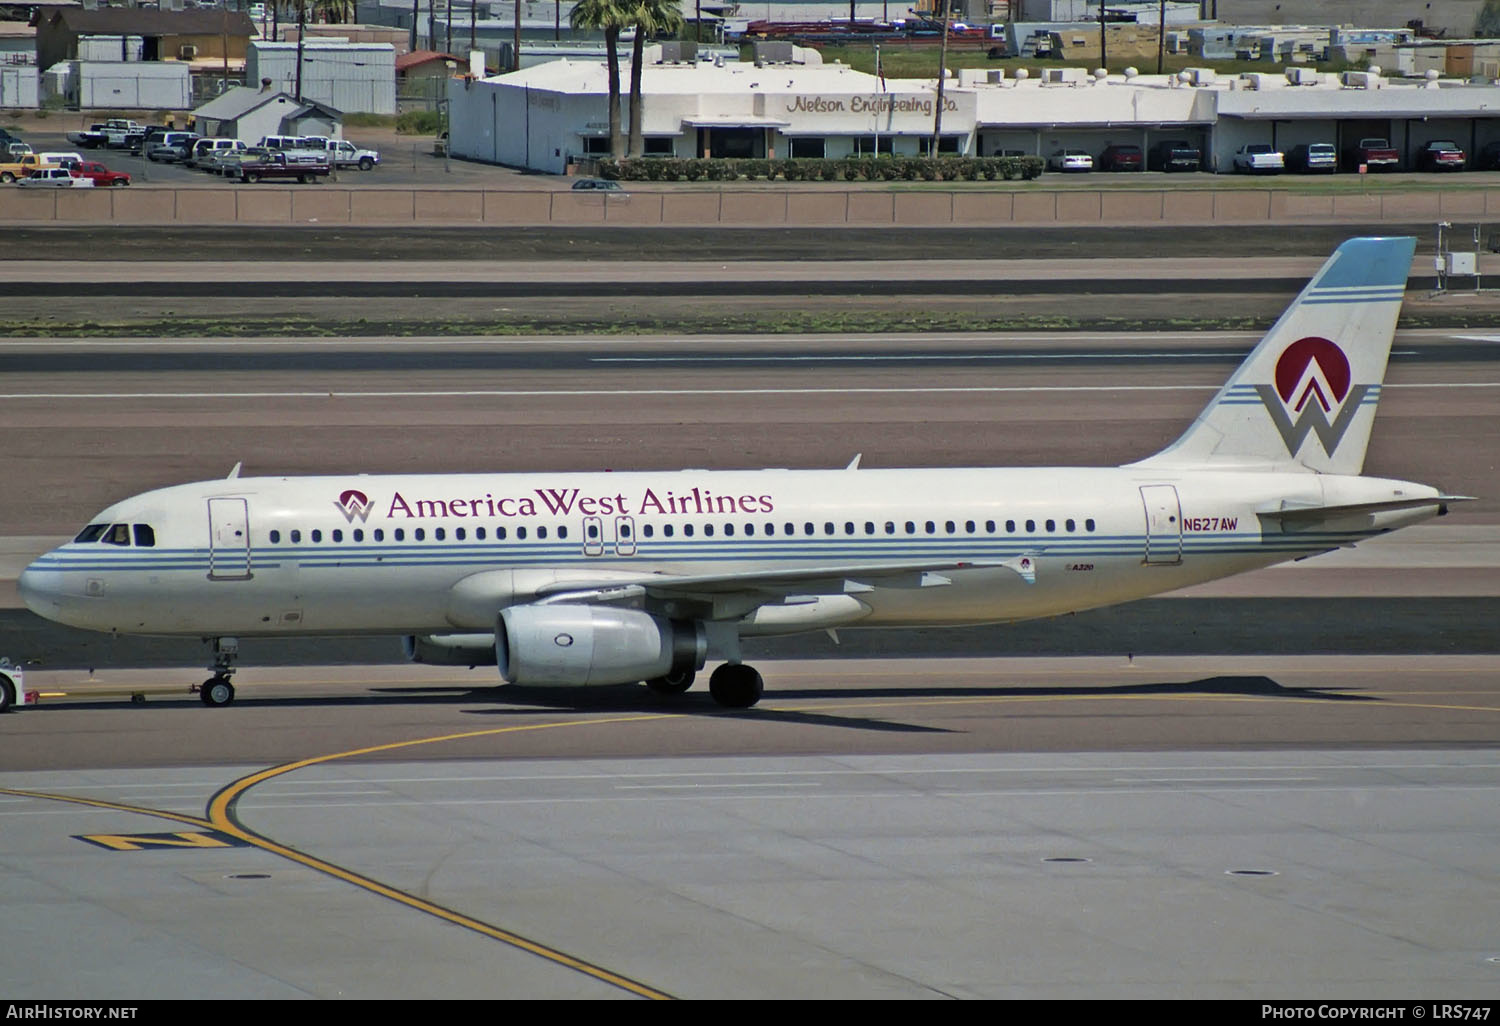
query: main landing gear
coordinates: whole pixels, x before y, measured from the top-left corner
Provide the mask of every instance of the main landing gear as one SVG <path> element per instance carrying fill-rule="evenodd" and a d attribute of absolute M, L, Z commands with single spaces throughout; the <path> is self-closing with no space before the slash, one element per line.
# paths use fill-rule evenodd
<path fill-rule="evenodd" d="M 235 691 L 229 677 L 234 671 L 233 665 L 238 653 L 237 639 L 230 637 L 212 638 L 214 662 L 209 668 L 215 675 L 203 682 L 199 689 L 200 698 L 204 705 L 212 707 L 227 706 L 233 702 Z"/>
<path fill-rule="evenodd" d="M 709 687 L 711 695 L 719 705 L 729 708 L 749 708 L 758 703 L 763 693 L 763 678 L 753 667 L 740 663 L 727 663 L 714 670 L 710 677 Z M 647 680 L 645 685 L 657 695 L 674 696 L 686 692 L 693 684 L 695 675 L 691 670 L 680 673 Z"/>
<path fill-rule="evenodd" d="M 763 678 L 753 667 L 742 663 L 726 663 L 714 670 L 710 677 L 710 692 L 716 703 L 729 708 L 748 708 L 757 704 L 763 693 Z"/>

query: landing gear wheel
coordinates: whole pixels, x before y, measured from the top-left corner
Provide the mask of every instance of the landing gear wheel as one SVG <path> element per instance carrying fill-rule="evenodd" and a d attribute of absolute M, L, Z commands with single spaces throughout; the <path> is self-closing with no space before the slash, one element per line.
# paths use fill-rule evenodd
<path fill-rule="evenodd" d="M 205 681 L 200 689 L 200 699 L 206 706 L 217 707 L 227 706 L 233 702 L 234 696 L 234 688 L 228 677 L 216 676 Z"/>
<path fill-rule="evenodd" d="M 763 693 L 763 678 L 754 668 L 744 664 L 725 664 L 715 669 L 710 678 L 710 692 L 716 703 L 729 708 L 748 708 L 757 704 Z"/>
<path fill-rule="evenodd" d="M 655 693 L 661 695 L 675 695 L 683 693 L 690 689 L 695 679 L 695 673 L 691 669 L 677 673 L 669 673 L 664 676 L 646 681 L 646 686 Z"/>

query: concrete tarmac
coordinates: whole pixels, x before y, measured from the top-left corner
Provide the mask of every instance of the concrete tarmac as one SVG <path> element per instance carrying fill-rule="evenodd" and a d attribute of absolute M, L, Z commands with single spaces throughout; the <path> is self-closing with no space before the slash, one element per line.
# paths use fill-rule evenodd
<path fill-rule="evenodd" d="M 245 666 L 235 707 L 207 710 L 185 688 L 195 675 L 150 664 L 31 671 L 44 703 L 0 720 L 0 918 L 24 943 L 0 968 L 0 991 L 30 997 L 1126 997 L 1489 998 L 1500 970 L 1488 908 L 1500 713 L 1494 645 L 1500 418 L 1490 343 L 1445 337 L 1393 361 L 1366 469 L 1484 497 L 1427 529 L 1343 556 L 1346 563 L 1268 571 L 1257 590 L 1155 600 L 1152 630 L 1203 645 L 1186 653 L 1108 652 L 1088 660 L 958 659 L 964 631 L 931 639 L 922 659 L 840 660 L 761 661 L 771 692 L 755 711 L 726 713 L 699 691 L 667 704 L 636 687 L 555 693 L 492 687 L 492 670 Z M 1233 343 L 1147 346 L 1099 361 L 1100 340 L 1081 339 L 1064 360 L 1009 360 L 1005 343 L 857 345 L 809 362 L 790 345 L 718 362 L 700 348 L 602 349 L 567 369 L 532 366 L 286 364 L 227 372 L 190 359 L 138 371 L 88 366 L 89 351 L 47 346 L 83 357 L 6 374 L 0 481 L 0 532 L 13 569 L 31 543 L 64 536 L 111 500 L 158 485 L 221 476 L 242 459 L 248 473 L 563 468 L 723 466 L 863 466 L 1118 463 L 1150 453 L 1179 434 L 1233 365 Z M 1390 656 L 1365 655 L 1358 637 L 1431 635 L 1427 625 L 1465 638 L 1450 654 L 1411 642 Z M 1293 628 L 1324 638 L 1316 654 L 1279 655 Z M 0 652 L 25 634 L 16 618 L 0 626 Z M 1263 623 L 1248 641 L 1234 632 L 1247 614 Z"/>

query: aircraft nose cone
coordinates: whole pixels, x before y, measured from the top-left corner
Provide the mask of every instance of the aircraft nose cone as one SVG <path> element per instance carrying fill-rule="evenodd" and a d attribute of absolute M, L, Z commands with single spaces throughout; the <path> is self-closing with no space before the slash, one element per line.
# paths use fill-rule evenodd
<path fill-rule="evenodd" d="M 60 610 L 60 596 L 61 574 L 54 570 L 39 568 L 37 564 L 32 564 L 23 571 L 17 581 L 18 592 L 23 602 L 33 613 L 54 620 Z"/>

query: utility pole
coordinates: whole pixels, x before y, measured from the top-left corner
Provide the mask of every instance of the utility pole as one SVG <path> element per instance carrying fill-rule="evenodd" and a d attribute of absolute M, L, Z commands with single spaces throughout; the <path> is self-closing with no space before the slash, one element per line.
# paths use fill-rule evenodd
<path fill-rule="evenodd" d="M 522 7 L 521 0 L 515 0 L 514 13 L 514 23 L 513 46 L 514 50 L 513 61 L 513 70 L 519 71 L 521 67 L 521 29 Z"/>
<path fill-rule="evenodd" d="M 298 33 L 296 57 L 296 89 L 295 98 L 299 104 L 303 102 L 303 56 L 306 25 L 306 0 L 298 0 L 297 4 L 298 22 Z"/>
<path fill-rule="evenodd" d="M 1104 0 L 1100 0 L 1100 12 L 1099 16 L 1100 38 L 1100 67 L 1107 69 L 1107 50 L 1105 26 L 1105 4 Z"/>
<path fill-rule="evenodd" d="M 936 0 L 942 4 L 943 31 L 940 49 L 933 133 L 928 157 L 936 158 L 940 147 L 941 127 L 944 102 L 944 95 L 946 71 L 946 57 L 949 35 L 950 11 L 950 0 Z"/>
<path fill-rule="evenodd" d="M 1165 30 L 1165 12 L 1166 0 L 1160 0 L 1159 13 L 1159 35 L 1158 54 L 1157 75 L 1163 74 L 1164 66 Z"/>

